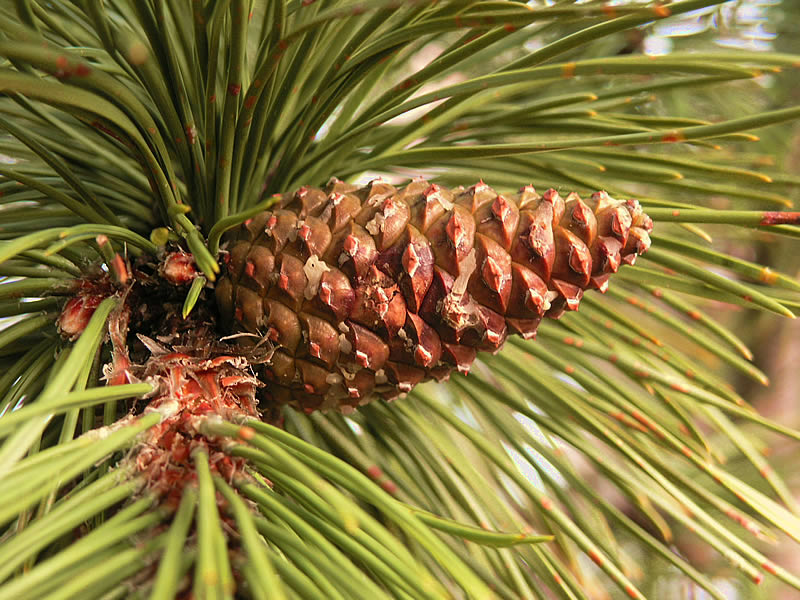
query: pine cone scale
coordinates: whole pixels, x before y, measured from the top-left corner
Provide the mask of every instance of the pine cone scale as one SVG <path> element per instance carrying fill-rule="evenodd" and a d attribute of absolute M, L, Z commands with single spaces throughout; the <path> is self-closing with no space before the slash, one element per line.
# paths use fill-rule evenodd
<path fill-rule="evenodd" d="M 617 202 L 601 191 L 585 201 L 573 193 L 564 199 L 553 189 L 540 195 L 529 185 L 513 197 L 499 195 L 484 183 L 452 190 L 417 179 L 401 190 L 379 180 L 361 188 L 334 180 L 323 190 L 305 187 L 283 198 L 278 209 L 255 216 L 230 237 L 227 274 L 216 286 L 222 315 L 232 315 L 237 327 L 273 342 L 276 351 L 264 367 L 271 401 L 291 404 L 308 411 L 324 408 L 350 409 L 376 395 L 390 400 L 428 378 L 445 379 L 453 369 L 466 373 L 478 351 L 499 351 L 509 333 L 532 338 L 543 317 L 557 318 L 566 310 L 576 310 L 586 288 L 607 289 L 609 275 L 648 249 L 652 223 L 635 201 Z"/>

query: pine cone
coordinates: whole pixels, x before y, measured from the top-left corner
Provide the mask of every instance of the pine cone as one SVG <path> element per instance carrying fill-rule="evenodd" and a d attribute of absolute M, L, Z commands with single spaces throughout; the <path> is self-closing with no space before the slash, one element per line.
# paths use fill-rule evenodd
<path fill-rule="evenodd" d="M 306 187 L 282 198 L 278 208 L 246 221 L 229 239 L 226 274 L 217 284 L 216 293 L 222 316 L 235 319 L 234 327 L 272 341 L 275 351 L 264 366 L 271 402 L 290 404 L 306 411 L 334 408 L 347 410 L 377 396 L 391 400 L 425 379 L 445 379 L 454 368 L 466 374 L 478 350 L 497 352 L 510 332 L 533 338 L 542 317 L 559 318 L 565 310 L 576 310 L 586 288 L 606 289 L 609 275 L 647 250 L 652 222 L 635 200 L 618 201 L 599 191 L 584 202 L 575 192 L 563 200 L 553 188 L 540 195 L 529 185 L 513 197 L 499 195 L 484 183 L 451 190 L 417 179 L 400 190 L 378 179 L 361 188 L 333 179 L 324 190 Z"/>

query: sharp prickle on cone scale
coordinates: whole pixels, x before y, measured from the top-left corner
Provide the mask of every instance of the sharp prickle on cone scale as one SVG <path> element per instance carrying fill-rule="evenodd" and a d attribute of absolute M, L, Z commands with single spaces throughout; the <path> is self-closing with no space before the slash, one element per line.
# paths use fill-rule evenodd
<path fill-rule="evenodd" d="M 278 207 L 250 219 L 227 238 L 226 272 L 215 288 L 221 314 L 237 330 L 257 334 L 258 343 L 271 343 L 275 351 L 263 366 L 269 403 L 290 404 L 306 411 L 335 408 L 346 411 L 375 397 L 393 399 L 423 380 L 445 378 L 455 369 L 466 373 L 479 351 L 497 352 L 510 333 L 532 338 L 543 317 L 558 318 L 567 310 L 576 310 L 586 289 L 606 290 L 610 275 L 648 249 L 652 222 L 635 200 L 616 200 L 601 191 L 584 200 L 573 192 L 564 198 L 552 188 L 541 195 L 528 185 L 514 195 L 499 194 L 483 182 L 464 188 L 449 189 L 417 178 L 401 190 L 378 179 L 361 188 L 332 179 L 324 189 L 305 187 L 282 197 Z"/>

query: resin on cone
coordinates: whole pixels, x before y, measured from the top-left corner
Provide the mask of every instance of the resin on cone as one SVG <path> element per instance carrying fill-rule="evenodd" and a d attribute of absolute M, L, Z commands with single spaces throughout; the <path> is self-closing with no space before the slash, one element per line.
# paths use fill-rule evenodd
<path fill-rule="evenodd" d="M 375 397 L 393 399 L 426 379 L 445 379 L 454 368 L 466 374 L 478 351 L 499 351 L 509 333 L 532 338 L 543 317 L 559 318 L 565 310 L 576 310 L 585 289 L 606 290 L 609 276 L 647 250 L 652 223 L 635 200 L 619 201 L 599 191 L 586 200 L 573 193 L 563 199 L 553 188 L 540 195 L 529 185 L 513 196 L 499 195 L 485 183 L 451 190 L 418 178 L 400 190 L 378 179 L 361 188 L 332 179 L 324 190 L 306 187 L 283 197 L 276 208 L 248 220 L 228 238 L 227 273 L 217 284 L 216 297 L 223 317 L 233 318 L 233 329 L 255 335 L 244 337 L 256 344 L 270 343 L 275 350 L 264 366 L 269 403 L 287 403 L 306 411 L 335 408 L 346 411 Z"/>

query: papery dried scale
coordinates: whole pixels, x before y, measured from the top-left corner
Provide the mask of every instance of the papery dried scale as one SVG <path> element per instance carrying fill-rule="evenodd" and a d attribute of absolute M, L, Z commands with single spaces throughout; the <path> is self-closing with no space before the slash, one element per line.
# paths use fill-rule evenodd
<path fill-rule="evenodd" d="M 243 461 L 224 454 L 218 440 L 199 434 L 197 426 L 206 417 L 236 420 L 257 415 L 255 391 L 260 384 L 257 379 L 247 372 L 245 358 L 221 355 L 210 359 L 174 352 L 150 358 L 138 374 L 155 387 L 148 404 L 148 410 L 158 410 L 163 416 L 162 421 L 142 435 L 129 460 L 133 461 L 135 469 L 146 478 L 149 489 L 173 507 L 178 505 L 185 485 L 194 481 L 196 474 L 191 465 L 193 452 L 202 449 L 208 456 L 212 471 L 230 479 L 234 473 L 243 471 Z"/>
<path fill-rule="evenodd" d="M 454 368 L 466 373 L 479 351 L 498 351 L 511 332 L 531 339 L 543 317 L 558 318 L 567 310 L 576 310 L 586 289 L 606 290 L 609 276 L 647 250 L 652 222 L 635 200 L 619 201 L 600 191 L 583 200 L 574 192 L 563 198 L 553 188 L 540 195 L 529 185 L 513 196 L 500 195 L 483 182 L 451 190 L 418 178 L 400 190 L 378 179 L 361 188 L 334 179 L 323 189 L 305 187 L 282 198 L 277 208 L 250 219 L 228 238 L 227 272 L 216 285 L 216 296 L 222 314 L 236 329 L 256 334 L 254 339 L 273 344 L 276 350 L 264 367 L 269 403 L 287 403 L 307 411 L 334 408 L 346 411 L 377 396 L 391 400 L 423 380 L 446 378 Z"/>

